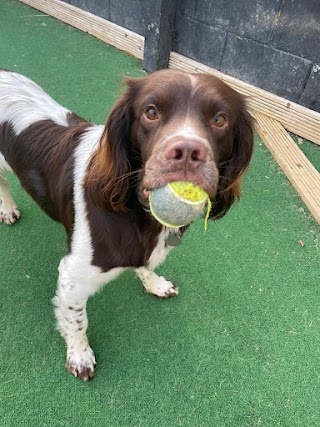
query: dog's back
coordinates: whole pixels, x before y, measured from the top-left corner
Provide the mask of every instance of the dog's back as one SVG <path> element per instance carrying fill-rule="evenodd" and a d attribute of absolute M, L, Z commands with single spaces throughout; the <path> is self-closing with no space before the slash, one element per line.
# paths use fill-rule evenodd
<path fill-rule="evenodd" d="M 15 134 L 19 134 L 32 123 L 42 120 L 49 119 L 62 126 L 68 126 L 67 116 L 70 112 L 65 108 L 61 106 L 55 101 L 36 84 L 25 76 L 10 71 L 0 70 L 0 125 L 7 122 L 12 124 Z"/>
<path fill-rule="evenodd" d="M 64 206 L 64 215 L 69 210 L 71 217 L 73 208 L 66 209 L 72 198 L 73 151 L 81 136 L 91 124 L 79 118 L 56 102 L 35 83 L 26 77 L 10 71 L 0 70 L 0 183 L 2 204 L 0 210 L 0 220 L 11 224 L 19 217 L 19 213 L 7 190 L 4 175 L 5 170 L 13 170 L 20 180 L 21 184 L 47 214 L 56 220 L 63 222 L 61 213 L 57 210 L 56 206 Z M 56 200 L 58 196 L 64 200 Z M 67 187 L 66 183 L 71 183 Z M 68 218 L 68 222 L 73 220 Z"/>

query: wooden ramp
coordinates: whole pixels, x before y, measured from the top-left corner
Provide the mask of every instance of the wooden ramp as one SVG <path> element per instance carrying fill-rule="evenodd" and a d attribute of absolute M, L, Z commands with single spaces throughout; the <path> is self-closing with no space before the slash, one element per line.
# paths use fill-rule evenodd
<path fill-rule="evenodd" d="M 274 157 L 277 162 L 316 220 L 320 223 L 320 174 L 296 144 L 288 133 L 278 121 L 258 112 L 250 112 L 256 120 L 256 130 L 259 135 Z"/>

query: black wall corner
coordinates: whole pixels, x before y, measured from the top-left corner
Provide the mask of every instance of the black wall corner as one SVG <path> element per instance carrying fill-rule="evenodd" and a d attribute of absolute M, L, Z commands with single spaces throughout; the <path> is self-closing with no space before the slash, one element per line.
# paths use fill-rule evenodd
<path fill-rule="evenodd" d="M 146 2 L 145 17 L 145 52 L 143 65 L 146 72 L 151 72 L 168 67 L 169 55 L 172 49 L 175 29 L 174 28 L 176 8 L 177 0 L 155 0 Z"/>

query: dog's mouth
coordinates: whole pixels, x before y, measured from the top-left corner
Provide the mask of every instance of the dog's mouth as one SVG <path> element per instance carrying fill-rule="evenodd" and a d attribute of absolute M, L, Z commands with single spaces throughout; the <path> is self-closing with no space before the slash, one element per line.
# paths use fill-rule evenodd
<path fill-rule="evenodd" d="M 207 144 L 198 138 L 187 138 L 180 136 L 176 136 L 157 144 L 148 160 L 145 163 L 141 186 L 139 190 L 140 194 L 140 199 L 146 201 L 149 197 L 152 190 L 165 186 L 170 183 L 180 181 L 188 182 L 203 189 L 208 195 L 210 199 L 214 198 L 217 192 L 219 177 L 219 171 L 212 151 Z"/>
<path fill-rule="evenodd" d="M 213 199 L 216 195 L 218 183 L 218 174 L 215 168 L 209 168 L 209 167 L 200 172 L 182 171 L 163 170 L 157 173 L 153 172 L 147 170 L 144 177 L 141 190 L 143 198 L 148 199 L 151 191 L 157 188 L 165 186 L 170 183 L 178 181 L 184 181 L 200 187 L 207 193 L 210 199 Z"/>
<path fill-rule="evenodd" d="M 151 156 L 146 162 L 140 192 L 143 198 L 147 199 L 153 189 L 165 186 L 170 183 L 178 181 L 184 181 L 200 187 L 207 193 L 210 199 L 214 198 L 217 192 L 219 177 L 219 171 L 214 158 L 213 153 L 208 143 L 204 139 L 197 136 L 188 137 L 177 135 L 161 141 L 161 143 L 156 144 Z"/>

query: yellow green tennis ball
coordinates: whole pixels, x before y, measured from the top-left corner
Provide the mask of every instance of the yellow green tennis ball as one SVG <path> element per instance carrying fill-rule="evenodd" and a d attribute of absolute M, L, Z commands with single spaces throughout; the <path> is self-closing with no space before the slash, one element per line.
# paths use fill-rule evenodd
<path fill-rule="evenodd" d="M 176 181 L 150 191 L 149 202 L 151 214 L 162 224 L 171 228 L 178 228 L 189 224 L 198 218 L 203 213 L 205 205 L 208 204 L 205 222 L 205 230 L 211 206 L 209 197 L 205 191 L 200 187 L 196 186 L 189 182 L 180 181 Z"/>

